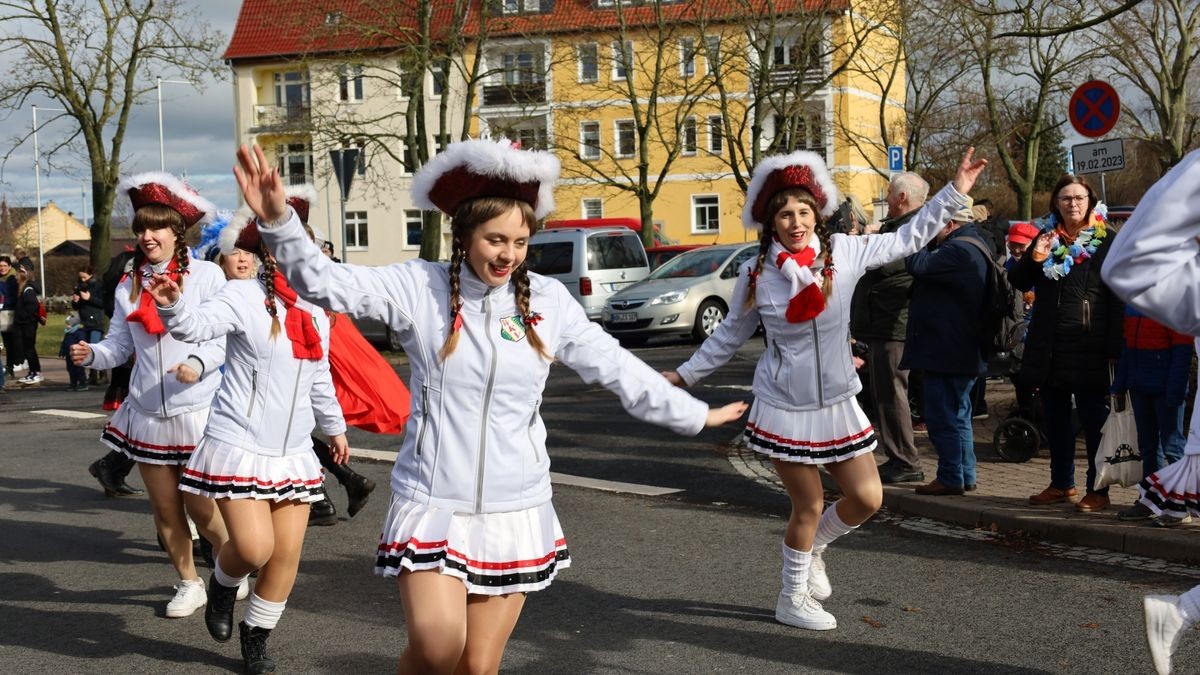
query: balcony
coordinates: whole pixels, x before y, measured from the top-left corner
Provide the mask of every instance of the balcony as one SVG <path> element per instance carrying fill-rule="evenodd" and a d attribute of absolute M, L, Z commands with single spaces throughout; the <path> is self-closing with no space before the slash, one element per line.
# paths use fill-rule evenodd
<path fill-rule="evenodd" d="M 546 87 L 544 82 L 534 82 L 530 83 L 523 83 L 483 86 L 483 106 L 508 106 L 546 103 Z"/>
<path fill-rule="evenodd" d="M 308 130 L 311 121 L 309 104 L 271 105 L 255 105 L 255 122 L 250 131 L 252 133 L 277 132 Z"/>
<path fill-rule="evenodd" d="M 793 87 L 797 86 L 814 87 L 821 85 L 827 77 L 827 73 L 823 65 L 819 65 L 807 68 L 802 68 L 789 65 L 773 66 L 770 71 L 770 86 L 775 87 Z"/>

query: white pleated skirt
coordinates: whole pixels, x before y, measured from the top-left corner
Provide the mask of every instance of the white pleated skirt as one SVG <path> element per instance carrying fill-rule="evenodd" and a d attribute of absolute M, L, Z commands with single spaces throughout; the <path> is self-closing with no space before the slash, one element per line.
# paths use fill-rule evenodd
<path fill-rule="evenodd" d="M 515 512 L 475 514 L 460 513 L 416 503 L 393 495 L 377 550 L 376 575 L 388 577 L 398 576 L 402 570 L 418 571 L 431 570 L 462 580 L 469 594 L 494 595 L 537 591 L 548 587 L 559 570 L 569 567 L 571 562 L 562 530 L 551 502 Z"/>
<path fill-rule="evenodd" d="M 128 456 L 138 462 L 153 464 L 182 466 L 187 464 L 202 436 L 209 413 L 209 407 L 164 418 L 145 414 L 126 403 L 119 408 L 102 431 L 101 443 Z"/>
<path fill-rule="evenodd" d="M 1188 515 L 1200 517 L 1200 454 L 1186 455 L 1181 459 L 1148 476 L 1138 484 L 1138 489 L 1141 494 L 1140 501 L 1158 515 L 1164 514 L 1178 518 L 1183 518 Z"/>
<path fill-rule="evenodd" d="M 263 455 L 208 437 L 204 436 L 180 477 L 179 490 L 215 499 L 249 499 L 279 501 L 291 500 L 309 503 L 322 500 L 325 491 L 323 485 L 323 471 L 315 454 L 309 451 L 282 456 Z"/>
<path fill-rule="evenodd" d="M 823 464 L 839 462 L 873 451 L 877 443 L 876 435 L 870 422 L 852 396 L 842 401 L 824 408 L 806 411 L 783 410 L 757 399 L 753 403 L 744 434 L 748 446 L 756 452 L 782 461 L 812 464 Z"/>

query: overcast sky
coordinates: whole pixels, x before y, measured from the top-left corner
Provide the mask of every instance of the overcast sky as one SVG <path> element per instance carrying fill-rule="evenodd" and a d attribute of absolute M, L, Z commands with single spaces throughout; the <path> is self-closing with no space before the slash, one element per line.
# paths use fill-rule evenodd
<path fill-rule="evenodd" d="M 204 81 L 199 90 L 183 83 L 162 85 L 165 160 L 166 170 L 178 174 L 186 173 L 189 182 L 221 208 L 234 208 L 237 204 L 237 190 L 231 171 L 234 160 L 235 143 L 233 128 L 233 86 L 230 78 Z M 144 104 L 134 109 L 124 145 L 123 174 L 159 169 L 159 147 L 156 97 L 151 93 Z M 43 203 L 52 199 L 64 209 L 79 214 L 83 207 L 83 188 L 87 190 L 89 218 L 91 209 L 89 175 L 78 160 L 74 169 L 60 169 L 58 165 L 72 159 L 64 154 L 52 169 L 43 161 L 41 191 Z M 0 195 L 7 196 L 10 205 L 31 206 L 35 201 L 34 156 L 33 144 L 31 139 L 16 150 L 5 165 L 0 180 Z M 183 4 L 193 7 L 217 30 L 223 34 L 226 46 L 235 24 L 242 0 L 183 0 Z M 69 119 L 43 124 L 53 116 L 39 104 L 39 148 L 44 151 L 71 129 Z M 0 121 L 0 139 L 8 150 L 8 139 L 29 130 L 32 123 L 32 111 L 27 107 Z M 44 107 L 58 107 L 48 101 Z"/>

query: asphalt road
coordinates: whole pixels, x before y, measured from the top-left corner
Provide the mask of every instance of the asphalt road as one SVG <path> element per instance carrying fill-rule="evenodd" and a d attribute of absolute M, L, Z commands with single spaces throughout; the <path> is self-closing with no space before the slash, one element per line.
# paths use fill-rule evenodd
<path fill-rule="evenodd" d="M 1151 672 L 1142 637 L 1140 597 L 1147 593 L 1181 592 L 1196 582 L 1113 565 L 1053 557 L 1016 542 L 983 542 L 926 534 L 893 517 L 869 524 L 835 544 L 827 555 L 835 594 L 825 605 L 840 621 L 838 630 L 817 634 L 773 622 L 786 498 L 770 487 L 736 474 L 720 451 L 733 430 L 711 430 L 689 440 L 627 417 L 613 396 L 589 386 L 565 369 L 554 369 L 543 407 L 556 472 L 683 490 L 655 498 L 558 485 L 555 501 L 574 562 L 549 589 L 531 596 L 504 659 L 504 673 L 1030 673 Z M 103 421 L 31 414 L 49 408 L 96 412 L 101 392 L 70 394 L 59 389 L 0 393 L 0 659 L 4 672 L 220 672 L 240 670 L 236 641 L 220 645 L 207 638 L 200 613 L 185 619 L 162 618 L 174 576 L 156 544 L 145 499 L 105 499 L 85 469 L 103 451 L 96 440 Z M 392 673 L 404 643 L 403 616 L 394 585 L 371 575 L 374 545 L 386 505 L 387 464 L 357 461 L 357 467 L 382 485 L 366 509 L 354 519 L 309 531 L 297 586 L 270 644 L 283 672 Z M 746 397 L 758 345 L 752 345 L 696 393 L 715 405 Z M 672 368 L 690 353 L 691 345 L 674 344 L 637 350 L 655 368 Z M 1176 657 L 1177 673 L 1200 673 L 1200 632 L 1190 633 Z M 397 440 L 355 433 L 350 442 L 360 448 L 394 449 Z M 345 493 L 331 488 L 340 509 Z"/>

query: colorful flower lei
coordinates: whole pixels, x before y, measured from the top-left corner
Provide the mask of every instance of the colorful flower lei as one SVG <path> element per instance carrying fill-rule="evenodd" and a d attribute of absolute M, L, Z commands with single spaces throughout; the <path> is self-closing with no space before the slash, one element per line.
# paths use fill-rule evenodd
<path fill-rule="evenodd" d="M 1091 257 L 1109 236 L 1102 208 L 1093 209 L 1089 225 L 1080 230 L 1071 244 L 1064 243 L 1067 236 L 1066 231 L 1060 226 L 1054 212 L 1045 218 L 1046 229 L 1053 229 L 1049 255 L 1043 263 L 1043 274 L 1051 280 L 1058 280 L 1066 277 L 1074 266 L 1081 263 Z"/>

